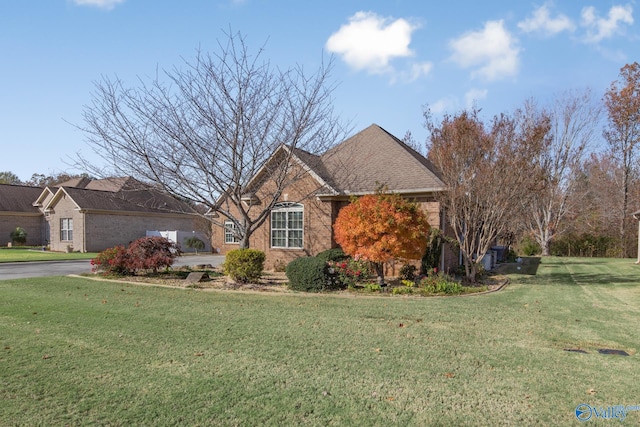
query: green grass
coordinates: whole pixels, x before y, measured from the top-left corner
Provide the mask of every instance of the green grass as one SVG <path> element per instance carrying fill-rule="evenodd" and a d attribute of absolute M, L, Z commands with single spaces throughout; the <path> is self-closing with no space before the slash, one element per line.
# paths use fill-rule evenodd
<path fill-rule="evenodd" d="M 640 405 L 636 377 L 640 367 L 637 336 L 640 314 L 640 267 L 627 260 L 549 258 L 537 266 L 537 274 L 510 275 L 512 282 L 504 291 L 478 296 L 438 298 L 282 295 L 168 289 L 90 281 L 79 278 L 45 278 L 0 282 L 0 425 L 414 425 L 577 425 L 574 408 L 583 402 L 595 406 Z M 597 354 L 597 348 L 625 349 L 630 357 Z M 632 425 L 640 422 L 640 412 L 629 412 L 626 423 Z M 563 348 L 581 348 L 589 354 L 566 352 Z"/>
<path fill-rule="evenodd" d="M 46 251 L 38 250 L 42 247 L 30 248 L 19 247 L 17 248 L 0 248 L 0 263 L 12 262 L 35 261 L 73 260 L 82 259 L 91 259 L 96 257 L 97 253 L 83 253 L 77 252 L 67 253 Z"/>

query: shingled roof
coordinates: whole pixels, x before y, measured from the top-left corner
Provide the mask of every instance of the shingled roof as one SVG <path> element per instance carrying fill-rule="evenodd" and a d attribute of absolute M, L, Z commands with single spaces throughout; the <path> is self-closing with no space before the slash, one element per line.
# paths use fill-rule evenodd
<path fill-rule="evenodd" d="M 319 156 L 297 148 L 290 148 L 284 145 L 280 146 L 267 163 L 278 162 L 283 153 L 291 150 L 295 158 L 317 181 L 320 187 L 315 193 L 319 196 L 343 196 L 369 194 L 383 187 L 388 191 L 405 194 L 421 194 L 442 191 L 446 188 L 435 168 L 428 159 L 376 124 L 375 123 Z M 248 193 L 255 191 L 254 187 L 260 185 L 269 173 L 269 167 L 265 167 L 251 179 Z"/>
<path fill-rule="evenodd" d="M 36 187 L 4 184 L 0 184 L 0 211 L 7 212 L 14 212 L 39 214 L 39 211 L 37 207 L 33 206 L 33 202 L 39 197 L 44 188 Z"/>
<path fill-rule="evenodd" d="M 171 197 L 152 190 L 136 190 L 115 192 L 98 190 L 93 190 L 84 188 L 62 187 L 58 191 L 48 204 L 47 208 L 53 207 L 64 194 L 68 195 L 73 201 L 79 209 L 85 210 L 102 211 L 125 212 L 168 213 L 191 213 L 192 211 L 187 204 L 174 199 Z"/>
<path fill-rule="evenodd" d="M 445 186 L 433 166 L 428 160 L 394 136 L 375 123 L 320 156 L 320 166 L 312 164 L 308 165 L 340 194 L 364 194 L 373 192 L 383 185 L 389 191 L 401 193 L 418 193 L 440 191 L 444 190 Z"/>

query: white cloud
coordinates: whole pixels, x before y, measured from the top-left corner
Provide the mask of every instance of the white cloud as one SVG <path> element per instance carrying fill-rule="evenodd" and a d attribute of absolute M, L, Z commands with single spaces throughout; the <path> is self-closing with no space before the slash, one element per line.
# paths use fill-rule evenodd
<path fill-rule="evenodd" d="M 468 91 L 464 96 L 465 100 L 465 106 L 469 109 L 473 107 L 479 101 L 486 98 L 488 94 L 488 89 L 475 89 L 475 88 Z"/>
<path fill-rule="evenodd" d="M 458 103 L 456 98 L 452 96 L 442 98 L 434 103 L 429 105 L 430 112 L 436 115 L 441 115 L 446 113 L 457 109 Z"/>
<path fill-rule="evenodd" d="M 518 23 L 518 27 L 523 31 L 527 33 L 535 32 L 544 34 L 548 36 L 554 35 L 563 31 L 575 31 L 575 25 L 571 19 L 562 14 L 558 14 L 555 18 L 551 18 L 549 9 L 547 5 L 543 5 L 534 11 L 532 16 Z"/>
<path fill-rule="evenodd" d="M 81 6 L 93 6 L 109 10 L 116 6 L 116 5 L 125 1 L 126 0 L 73 0 L 74 3 Z"/>
<path fill-rule="evenodd" d="M 416 63 L 412 65 L 410 73 L 408 80 L 409 82 L 413 82 L 421 77 L 429 74 L 433 67 L 433 64 L 430 62 L 425 62 L 421 63 Z"/>
<path fill-rule="evenodd" d="M 505 29 L 503 21 L 488 21 L 481 31 L 468 32 L 456 39 L 452 40 L 449 44 L 453 52 L 451 59 L 463 68 L 476 68 L 472 76 L 479 76 L 489 80 L 496 80 L 516 74 L 518 70 L 520 50 L 517 46 L 517 40 Z"/>
<path fill-rule="evenodd" d="M 403 19 L 395 19 L 382 17 L 372 12 L 366 12 L 360 11 L 349 18 L 349 23 L 344 25 L 336 32 L 331 35 L 326 43 L 327 50 L 338 54 L 351 67 L 356 70 L 365 70 L 376 75 L 393 71 L 389 61 L 397 58 L 413 56 L 413 52 L 409 48 L 412 33 L 419 27 Z M 426 69 L 422 67 L 422 73 Z"/>
<path fill-rule="evenodd" d="M 581 25 L 587 28 L 587 34 L 583 41 L 590 43 L 597 43 L 606 38 L 609 38 L 622 30 L 622 24 L 632 25 L 634 21 L 633 16 L 633 7 L 628 4 L 624 6 L 618 5 L 614 6 L 609 10 L 607 18 L 602 18 L 597 15 L 594 6 L 585 7 L 582 11 L 582 20 Z"/>

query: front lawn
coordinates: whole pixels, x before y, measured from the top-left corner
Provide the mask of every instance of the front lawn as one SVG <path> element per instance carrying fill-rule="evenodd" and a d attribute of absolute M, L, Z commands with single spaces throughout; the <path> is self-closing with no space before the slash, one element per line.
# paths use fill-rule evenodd
<path fill-rule="evenodd" d="M 64 277 L 0 281 L 0 424 L 13 425 L 413 425 L 566 425 L 579 423 L 574 412 L 580 403 L 603 408 L 616 405 L 640 405 L 636 377 L 640 367 L 637 335 L 640 300 L 640 268 L 630 260 L 544 258 L 535 275 L 510 274 L 511 284 L 499 292 L 476 296 L 435 298 L 247 293 L 158 288 Z M 598 354 L 600 348 L 625 350 L 629 357 Z M 640 412 L 628 412 L 626 424 L 640 423 Z"/>
<path fill-rule="evenodd" d="M 12 262 L 35 261 L 52 261 L 67 260 L 90 259 L 94 258 L 98 253 L 85 253 L 75 252 L 69 253 L 46 251 L 42 251 L 40 246 L 32 248 L 28 247 L 11 247 L 13 248 L 2 247 L 0 250 L 0 263 Z"/>

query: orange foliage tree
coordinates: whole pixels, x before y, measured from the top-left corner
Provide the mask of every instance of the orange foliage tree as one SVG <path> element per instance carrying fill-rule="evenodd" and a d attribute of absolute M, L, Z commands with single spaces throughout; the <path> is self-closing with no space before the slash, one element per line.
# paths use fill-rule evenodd
<path fill-rule="evenodd" d="M 384 285 L 384 263 L 394 259 L 421 259 L 428 242 L 429 226 L 425 213 L 414 203 L 408 201 L 396 194 L 375 194 L 353 199 L 351 203 L 340 211 L 334 225 L 335 239 L 345 253 L 352 256 L 364 258 L 372 263 L 378 276 L 378 282 Z"/>

